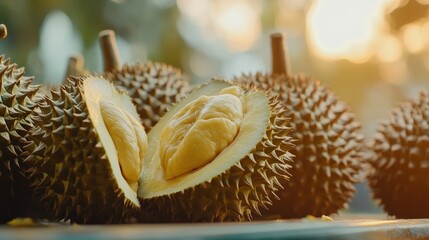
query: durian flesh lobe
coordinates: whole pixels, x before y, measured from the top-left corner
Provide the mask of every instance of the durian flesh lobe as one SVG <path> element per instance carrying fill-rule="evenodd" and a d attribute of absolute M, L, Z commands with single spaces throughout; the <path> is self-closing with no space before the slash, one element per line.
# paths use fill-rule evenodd
<path fill-rule="evenodd" d="M 232 86 L 229 82 L 213 80 L 211 82 L 196 89 L 193 93 L 173 107 L 167 112 L 148 134 L 149 143 L 144 166 L 141 176 L 138 195 L 142 202 L 143 214 L 147 213 L 158 217 L 157 221 L 237 221 L 250 220 L 254 214 L 258 214 L 261 208 L 267 207 L 276 196 L 274 192 L 281 188 L 280 178 L 287 178 L 290 158 L 289 149 L 292 145 L 291 140 L 288 136 L 290 129 L 285 126 L 287 120 L 283 117 L 284 111 L 275 100 L 267 98 L 263 92 L 248 92 Z M 201 137 L 199 141 L 180 142 L 182 148 L 194 149 L 176 160 L 183 163 L 187 161 L 200 161 L 194 157 L 199 155 L 196 143 L 216 149 L 220 146 L 224 147 L 214 158 L 208 157 L 209 161 L 203 161 L 185 170 L 173 178 L 168 178 L 163 167 L 161 150 L 166 142 L 162 142 L 166 130 L 185 113 L 183 109 L 200 106 L 199 116 L 206 114 L 206 118 L 219 120 L 219 116 L 227 117 L 239 124 L 239 131 L 235 134 L 232 130 L 232 140 L 225 144 L 222 137 L 216 136 L 209 137 L 211 129 L 210 123 L 206 129 L 201 125 Z M 198 126 L 194 118 L 187 116 L 190 126 L 181 133 L 193 134 L 188 128 Z M 224 97 L 238 100 L 240 104 L 219 104 Z M 226 120 L 220 124 L 220 128 L 227 126 L 231 122 Z M 206 99 L 205 103 L 212 101 L 211 105 L 200 103 L 201 99 Z M 167 131 L 180 131 L 180 129 L 171 129 Z M 181 135 L 181 139 L 188 137 Z M 242 117 L 239 113 L 242 108 Z"/>
<path fill-rule="evenodd" d="M 145 153 L 147 149 L 147 140 L 145 131 L 138 121 L 126 111 L 122 110 L 118 107 L 110 100 L 100 99 L 99 102 L 100 111 L 103 121 L 114 144 L 122 174 L 128 183 L 136 192 L 137 188 L 137 182 L 140 174 Z"/>
<path fill-rule="evenodd" d="M 47 203 L 48 208 L 54 212 L 57 219 L 69 220 L 80 223 L 114 223 L 126 221 L 129 216 L 138 209 L 140 205 L 136 194 L 137 184 L 135 175 L 140 175 L 143 156 L 147 148 L 147 138 L 141 125 L 136 124 L 138 115 L 130 99 L 126 94 L 118 92 L 110 82 L 99 77 L 90 76 L 83 78 L 70 78 L 68 83 L 62 86 L 58 92 L 52 91 L 52 97 L 47 96 L 40 106 L 40 112 L 36 113 L 33 120 L 37 126 L 31 130 L 31 139 L 34 143 L 27 147 L 32 153 L 26 160 L 34 190 L 39 197 Z"/>
<path fill-rule="evenodd" d="M 221 91 L 220 95 L 208 97 L 204 95 L 195 100 L 187 105 L 173 116 L 161 133 L 160 152 L 160 156 L 161 164 L 164 169 L 165 177 L 169 179 L 176 177 L 201 167 L 212 161 L 219 153 L 233 141 L 237 134 L 243 117 L 243 108 L 239 97 L 240 92 L 236 91 L 236 95 L 230 94 L 222 94 L 228 88 Z"/>

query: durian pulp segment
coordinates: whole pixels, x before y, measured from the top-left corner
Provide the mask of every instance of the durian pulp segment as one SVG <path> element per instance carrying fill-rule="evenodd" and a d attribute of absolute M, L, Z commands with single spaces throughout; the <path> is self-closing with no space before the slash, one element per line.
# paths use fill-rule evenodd
<path fill-rule="evenodd" d="M 102 79 L 98 78 L 94 78 L 92 79 L 86 79 L 83 83 L 84 100 L 87 104 L 89 115 L 96 130 L 100 138 L 100 141 L 105 150 L 115 178 L 119 186 L 125 194 L 125 197 L 138 206 L 140 206 L 139 202 L 137 198 L 137 194 L 127 182 L 122 174 L 118 156 L 118 151 L 124 151 L 124 149 L 116 149 L 114 142 L 107 129 L 100 109 L 100 100 L 107 100 L 115 104 L 115 106 L 123 111 L 127 111 L 131 116 L 137 119 L 139 117 L 131 100 L 125 93 L 119 93 L 113 85 Z"/>
<path fill-rule="evenodd" d="M 182 109 L 189 103 L 204 95 L 209 96 L 218 95 L 223 88 L 230 87 L 232 84 L 221 81 L 212 81 L 213 84 L 203 86 L 195 91 L 186 99 L 173 107 L 150 132 L 148 135 L 149 142 L 148 149 L 145 159 L 145 164 L 140 179 L 140 184 L 138 193 L 139 197 L 144 199 L 149 198 L 172 194 L 208 181 L 226 171 L 238 162 L 245 156 L 252 151 L 257 144 L 261 140 L 269 122 L 270 111 L 267 99 L 264 93 L 259 92 L 242 96 L 243 110 L 243 118 L 241 122 L 240 129 L 233 142 L 221 151 L 214 160 L 200 168 L 193 171 L 170 180 L 166 180 L 160 158 L 160 140 L 161 132 L 173 115 Z"/>
<path fill-rule="evenodd" d="M 145 132 L 141 124 L 125 110 L 123 110 L 116 106 L 112 101 L 105 99 L 101 99 L 99 103 L 101 112 L 103 118 L 104 124 L 107 128 L 108 132 L 114 143 L 117 153 L 121 170 L 123 176 L 134 191 L 137 191 L 138 179 L 141 172 L 144 157 L 147 147 L 147 140 Z"/>
<path fill-rule="evenodd" d="M 171 179 L 187 173 L 204 166 L 211 161 L 226 147 L 232 142 L 238 133 L 243 116 L 243 110 L 242 103 L 240 99 L 240 88 L 235 86 L 223 90 L 216 96 L 209 96 L 203 95 L 187 105 L 173 116 L 163 130 L 161 134 L 160 151 L 161 164 L 164 170 L 166 179 Z"/>

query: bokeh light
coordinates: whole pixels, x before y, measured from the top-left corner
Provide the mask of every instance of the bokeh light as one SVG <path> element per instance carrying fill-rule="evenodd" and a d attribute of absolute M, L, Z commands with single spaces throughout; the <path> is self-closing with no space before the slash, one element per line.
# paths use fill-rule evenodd
<path fill-rule="evenodd" d="M 409 24 L 403 27 L 402 32 L 402 36 L 404 44 L 407 49 L 410 53 L 418 53 L 424 50 L 426 43 L 424 38 L 424 34 L 423 29 L 421 25 L 416 23 L 412 23 L 414 24 Z"/>
<path fill-rule="evenodd" d="M 327 60 L 346 59 L 356 63 L 361 63 L 365 62 L 373 55 L 374 43 L 385 23 L 383 12 L 387 1 L 381 0 L 350 0 L 346 1 L 340 0 L 324 0 L 322 1 L 315 1 L 309 10 L 306 22 L 307 32 L 309 45 L 316 56 Z"/>
<path fill-rule="evenodd" d="M 178 0 L 178 6 L 180 11 L 193 21 L 204 35 L 204 39 L 217 38 L 225 44 L 229 50 L 236 52 L 241 52 L 250 49 L 256 43 L 261 31 L 261 25 L 259 13 L 260 11 L 260 1 L 250 0 L 249 1 L 243 0 L 232 1 L 222 0 L 215 1 L 203 0 Z"/>

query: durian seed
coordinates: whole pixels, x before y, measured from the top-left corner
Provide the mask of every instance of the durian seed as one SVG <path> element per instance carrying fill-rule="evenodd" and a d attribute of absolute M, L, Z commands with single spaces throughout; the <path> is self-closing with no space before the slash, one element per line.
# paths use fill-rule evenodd
<path fill-rule="evenodd" d="M 118 47 L 117 49 L 116 41 L 115 32 L 111 30 L 104 30 L 99 33 L 99 37 L 102 50 L 103 54 L 104 70 L 106 72 L 110 72 L 115 69 L 118 70 L 121 68 L 121 62 Z"/>
<path fill-rule="evenodd" d="M 160 154 L 161 164 L 164 169 L 166 179 L 171 179 L 177 177 L 204 166 L 209 163 L 225 148 L 233 141 L 239 131 L 241 122 L 243 118 L 243 106 L 239 97 L 240 93 L 237 88 L 228 88 L 216 96 L 201 96 L 187 105 L 173 116 L 167 125 L 163 130 L 161 136 L 161 147 Z"/>
<path fill-rule="evenodd" d="M 143 129 L 138 130 L 136 131 L 137 126 L 134 125 L 130 119 L 131 115 L 127 116 L 124 112 L 113 103 L 111 101 L 102 99 L 100 102 L 100 110 L 105 124 L 110 136 L 111 136 L 117 152 L 122 174 L 130 186 L 133 187 L 138 180 L 140 175 L 143 158 L 140 156 L 144 156 L 147 146 L 147 140 Z M 143 139 L 143 140 L 138 141 L 137 137 Z M 142 150 L 139 146 L 143 146 Z M 141 142 L 146 140 L 146 142 L 141 143 Z M 138 189 L 132 189 L 136 191 Z"/>
<path fill-rule="evenodd" d="M 291 76 L 289 62 L 287 58 L 288 56 L 287 52 L 287 48 L 284 47 L 283 34 L 279 33 L 273 33 L 275 34 L 271 34 L 271 38 L 272 60 L 272 75 L 282 75 Z"/>
<path fill-rule="evenodd" d="M 7 36 L 7 29 L 5 25 L 4 24 L 0 24 L 0 40 L 2 40 L 6 38 Z"/>

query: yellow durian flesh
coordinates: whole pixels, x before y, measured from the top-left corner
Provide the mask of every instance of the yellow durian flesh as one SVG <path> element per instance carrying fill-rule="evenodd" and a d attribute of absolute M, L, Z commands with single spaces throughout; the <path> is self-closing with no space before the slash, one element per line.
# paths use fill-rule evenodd
<path fill-rule="evenodd" d="M 122 93 L 118 93 L 114 86 L 103 79 L 91 79 L 91 81 L 83 81 L 84 99 L 87 105 L 89 115 L 95 129 L 99 136 L 100 142 L 104 148 L 115 178 L 119 186 L 130 201 L 139 206 L 139 202 L 137 199 L 137 192 L 138 181 L 142 168 L 144 155 L 147 149 L 147 138 L 143 128 L 136 119 L 139 117 L 128 95 Z"/>
<path fill-rule="evenodd" d="M 233 140 L 209 162 L 204 163 L 201 167 L 171 179 L 166 176 L 160 155 L 162 147 L 162 134 L 165 128 L 176 115 L 189 104 L 197 100 L 202 96 L 214 99 L 216 96 L 229 95 L 237 91 L 231 88 L 231 83 L 223 81 L 213 81 L 205 87 L 199 88 L 184 100 L 171 108 L 151 131 L 148 135 L 148 151 L 145 158 L 145 165 L 141 175 L 138 196 L 144 199 L 174 194 L 193 187 L 217 177 L 225 172 L 233 166 L 239 163 L 241 159 L 251 152 L 262 139 L 270 119 L 270 109 L 265 94 L 261 92 L 240 95 L 241 108 L 243 112 L 238 131 L 235 135 Z M 194 160 L 190 157 L 188 161 Z"/>
<path fill-rule="evenodd" d="M 201 96 L 187 105 L 172 117 L 166 127 L 161 131 L 160 153 L 161 163 L 165 173 L 166 179 L 171 179 L 199 168 L 210 162 L 226 147 L 232 142 L 238 133 L 243 116 L 243 106 L 239 96 L 240 93 L 238 87 L 232 87 L 238 90 L 232 91 L 235 95 L 230 93 L 230 91 L 226 93 L 222 90 L 218 96 Z"/>

